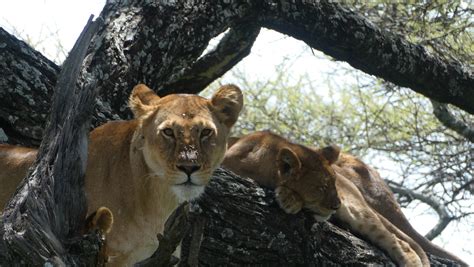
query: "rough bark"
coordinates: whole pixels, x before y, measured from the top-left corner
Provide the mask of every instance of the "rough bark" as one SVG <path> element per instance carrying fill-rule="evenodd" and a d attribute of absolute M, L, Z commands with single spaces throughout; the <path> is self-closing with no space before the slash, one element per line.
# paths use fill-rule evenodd
<path fill-rule="evenodd" d="M 448 105 L 439 103 L 439 102 L 432 100 L 431 101 L 433 109 L 433 113 L 438 120 L 446 127 L 456 132 L 460 135 L 464 137 L 471 142 L 474 143 L 474 125 L 469 125 L 458 118 L 450 112 Z"/>
<path fill-rule="evenodd" d="M 260 25 L 268 27 L 302 40 L 310 46 L 323 52 L 338 60 L 345 61 L 367 73 L 383 78 L 398 85 L 408 87 L 441 103 L 451 103 L 470 113 L 474 113 L 474 79 L 472 73 L 456 62 L 444 62 L 428 53 L 423 47 L 411 44 L 399 37 L 382 30 L 361 16 L 342 7 L 338 4 L 325 1 L 258 1 L 250 2 L 242 0 L 205 2 L 193 1 L 160 1 L 146 2 L 134 0 L 130 1 L 108 1 L 102 13 L 105 23 L 99 33 L 101 41 L 92 49 L 96 52 L 89 67 L 94 67 L 94 78 L 99 79 L 98 88 L 101 96 L 96 99 L 96 112 L 92 124 L 97 125 L 111 119 L 126 119 L 131 115 L 126 106 L 126 100 L 131 89 L 138 82 L 146 83 L 161 94 L 177 92 L 199 92 L 211 81 L 233 66 L 248 53 Z M 0 127 L 5 131 L 10 143 L 38 145 L 48 108 L 48 104 L 58 71 L 57 66 L 1 30 L 0 35 L 0 101 Z M 232 29 L 215 53 L 200 58 L 210 39 L 229 28 Z"/>
<path fill-rule="evenodd" d="M 360 15 L 343 7 L 336 2 L 328 1 L 277 1 L 267 0 L 263 5 L 262 26 L 267 27 L 305 41 L 308 45 L 329 55 L 337 60 L 345 61 L 355 68 L 384 79 L 400 86 L 407 87 L 439 102 L 452 104 L 474 115 L 474 76 L 471 71 L 462 66 L 459 62 L 446 62 L 430 54 L 423 46 L 411 44 L 402 37 L 390 33 L 381 29 Z"/>
<path fill-rule="evenodd" d="M 39 146 L 44 130 L 46 119 L 49 114 L 53 89 L 56 83 L 60 68 L 41 54 L 30 47 L 25 43 L 12 36 L 1 28 L 0 29 L 0 127 L 5 133 L 8 138 L 2 140 L 11 143 L 18 143 L 31 146 Z"/>
<path fill-rule="evenodd" d="M 102 244 L 100 236 L 96 234 L 90 235 L 86 238 L 80 237 L 86 213 L 86 204 L 83 188 L 87 154 L 87 140 L 93 103 L 95 95 L 93 79 L 83 84 L 79 91 L 75 91 L 76 84 L 82 64 L 91 40 L 101 23 L 90 20 L 67 59 L 60 74 L 55 90 L 51 112 L 43 139 L 38 153 L 38 157 L 27 178 L 22 181 L 15 195 L 8 203 L 0 218 L 1 247 L 0 254 L 0 265 L 10 265 L 14 263 L 24 265 L 42 265 L 47 262 L 54 265 L 76 265 L 81 264 L 96 265 L 99 250 Z"/>
<path fill-rule="evenodd" d="M 166 223 L 176 227 L 166 229 L 164 235 L 178 237 L 183 231 L 188 231 L 182 245 L 180 266 L 197 266 L 193 262 L 197 262 L 199 266 L 213 266 L 217 265 L 236 266 L 345 266 L 364 266 L 371 265 L 396 266 L 380 249 L 341 228 L 338 222 L 315 222 L 310 213 L 305 211 L 294 215 L 290 215 L 283 212 L 275 201 L 273 191 L 258 186 L 253 180 L 240 177 L 224 169 L 218 169 L 215 173 L 203 196 L 197 201 L 191 203 L 188 211 L 181 209 L 182 216 L 176 215 Z M 453 262 L 431 256 L 430 261 L 433 266 L 457 266 Z M 168 259 L 171 255 L 170 251 L 168 254 L 161 254 L 162 259 Z M 204 231 L 195 231 L 195 225 L 199 230 L 204 221 Z M 195 261 L 190 261 L 190 256 L 199 255 Z M 151 259 L 148 263 L 158 263 L 157 258 Z"/>

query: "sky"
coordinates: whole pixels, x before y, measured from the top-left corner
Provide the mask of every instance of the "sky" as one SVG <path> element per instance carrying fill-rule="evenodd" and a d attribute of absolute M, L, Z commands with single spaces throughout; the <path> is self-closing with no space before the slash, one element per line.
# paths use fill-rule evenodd
<path fill-rule="evenodd" d="M 84 0 L 80 1 L 64 0 L 18 0 L 12 1 L 2 0 L 0 14 L 0 26 L 10 32 L 25 39 L 29 39 L 34 46 L 48 58 L 58 63 L 65 59 L 66 54 L 57 53 L 58 49 L 66 52 L 71 49 L 91 14 L 97 17 L 105 4 L 105 0 Z M 332 61 L 326 58 L 318 51 L 312 51 L 302 42 L 281 34 L 268 30 L 263 29 L 253 47 L 250 55 L 238 64 L 236 68 L 243 69 L 247 73 L 254 73 L 261 79 L 273 79 L 275 66 L 287 58 L 292 62 L 291 71 L 296 78 L 303 74 L 309 74 L 312 80 L 325 79 L 325 73 L 334 71 L 343 68 L 349 68 L 349 64 Z M 467 226 L 463 229 L 452 223 L 435 242 L 474 265 L 474 256 L 472 251 L 473 233 L 466 235 L 462 231 L 470 231 L 471 227 Z M 407 214 L 415 228 L 424 235 L 434 225 L 435 221 L 432 214 L 424 212 L 421 206 L 416 214 Z M 348 77 L 333 83 L 345 83 L 349 84 L 355 81 Z M 232 77 L 229 73 L 222 78 L 224 83 L 232 81 Z M 215 45 L 218 40 L 213 40 L 209 46 Z"/>

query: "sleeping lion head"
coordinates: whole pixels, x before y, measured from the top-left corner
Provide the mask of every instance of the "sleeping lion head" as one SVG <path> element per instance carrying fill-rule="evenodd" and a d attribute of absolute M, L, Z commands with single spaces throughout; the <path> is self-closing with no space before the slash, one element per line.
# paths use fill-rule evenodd
<path fill-rule="evenodd" d="M 214 170 L 219 166 L 223 159 L 227 144 L 227 140 L 230 129 L 237 119 L 243 105 L 243 97 L 240 89 L 232 84 L 223 86 L 209 99 L 190 94 L 179 94 L 169 95 L 161 98 L 145 85 L 141 84 L 134 88 L 130 97 L 129 104 L 134 114 L 135 118 L 139 120 L 143 155 L 145 162 L 151 173 L 169 185 L 180 201 L 193 199 L 199 196 L 204 190 Z"/>
<path fill-rule="evenodd" d="M 289 213 L 296 213 L 303 207 L 313 212 L 316 220 L 321 221 L 327 220 L 340 206 L 341 202 L 336 187 L 336 174 L 331 166 L 338 158 L 340 150 L 337 146 L 329 146 L 319 149 L 311 149 L 298 145 L 292 149 L 288 147 L 282 148 L 279 152 L 276 160 L 278 172 L 277 176 L 279 186 L 276 191 L 277 199 L 282 207 Z M 296 195 L 299 200 L 298 202 L 293 201 Z"/>

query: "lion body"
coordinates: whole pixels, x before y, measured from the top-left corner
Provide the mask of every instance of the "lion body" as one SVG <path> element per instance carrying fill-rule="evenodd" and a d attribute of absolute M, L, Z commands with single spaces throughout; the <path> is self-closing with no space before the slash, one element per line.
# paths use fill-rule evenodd
<path fill-rule="evenodd" d="M 367 204 L 384 218 L 405 234 L 414 240 L 426 252 L 441 257 L 450 259 L 459 263 L 463 266 L 469 266 L 463 261 L 451 253 L 434 244 L 414 229 L 404 214 L 393 193 L 377 171 L 363 162 L 355 156 L 342 153 L 333 166 L 336 171 L 353 184 L 362 195 Z"/>
<path fill-rule="evenodd" d="M 387 252 L 393 260 L 401 266 L 429 266 L 428 258 L 420 246 L 407 235 L 401 231 L 388 220 L 378 213 L 376 209 L 372 208 L 365 198 L 366 190 L 375 197 L 370 202 L 376 202 L 385 192 L 386 187 L 378 188 L 381 184 L 375 184 L 361 192 L 356 184 L 362 187 L 367 186 L 363 183 L 371 183 L 360 176 L 351 178 L 351 171 L 355 171 L 359 165 L 355 166 L 355 158 L 346 154 L 336 155 L 336 159 L 325 163 L 326 159 L 306 150 L 294 150 L 300 158 L 311 157 L 314 164 L 324 166 L 319 170 L 328 173 L 335 172 L 330 178 L 335 180 L 336 190 L 341 202 L 340 206 L 334 214 L 335 218 L 346 224 L 354 231 L 360 234 Z M 293 197 L 282 200 L 277 190 L 280 184 L 280 175 L 279 166 L 275 164 L 278 160 L 278 152 L 268 153 L 266 157 L 261 157 L 262 154 L 254 153 L 262 148 L 267 151 L 280 149 L 286 147 L 291 143 L 280 137 L 277 142 L 269 142 L 269 136 L 275 136 L 269 132 L 257 132 L 238 139 L 232 139 L 224 160 L 223 165 L 238 174 L 252 178 L 262 185 L 276 189 L 277 202 L 288 212 L 285 206 L 295 206 L 300 209 L 294 209 L 289 213 L 294 213 L 307 206 L 303 195 L 322 195 L 322 199 L 326 195 L 333 195 L 332 189 L 327 187 L 315 188 L 318 182 L 307 179 L 297 179 L 298 186 L 293 187 Z M 320 211 L 309 209 L 316 212 L 316 219 L 321 221 Z M 313 173 L 315 179 L 322 177 Z M 320 151 L 315 149 L 309 149 L 313 151 Z M 370 168 L 365 171 L 372 171 Z M 248 149 L 249 145 L 252 149 Z M 249 169 L 253 171 L 245 171 Z M 285 205 L 281 205 L 282 201 Z"/>
<path fill-rule="evenodd" d="M 171 95 L 161 98 L 144 85 L 137 85 L 130 96 L 130 105 L 136 117 L 134 120 L 109 122 L 93 130 L 90 134 L 89 140 L 88 161 L 85 178 L 85 190 L 88 208 L 88 214 L 108 208 L 103 219 L 93 223 L 104 224 L 107 232 L 107 255 L 112 266 L 129 266 L 150 256 L 156 250 L 158 243 L 157 234 L 162 232 L 166 220 L 172 211 L 178 206 L 179 202 L 199 197 L 207 184 L 214 169 L 220 165 L 226 149 L 230 128 L 236 121 L 242 105 L 241 90 L 234 86 L 222 86 L 210 100 L 194 95 Z M 36 150 L 0 144 L 0 181 L 2 185 L 0 205 L 4 205 L 13 194 L 21 179 L 26 176 L 28 169 L 34 162 L 36 155 Z M 112 222 L 113 213 L 113 226 L 107 225 Z"/>

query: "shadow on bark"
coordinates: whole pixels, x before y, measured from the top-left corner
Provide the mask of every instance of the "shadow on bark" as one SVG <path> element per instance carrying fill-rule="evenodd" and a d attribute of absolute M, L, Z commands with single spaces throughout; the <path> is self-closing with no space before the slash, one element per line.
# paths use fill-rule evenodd
<path fill-rule="evenodd" d="M 240 177 L 224 169 L 217 169 L 203 196 L 199 200 L 180 206 L 166 223 L 170 226 L 165 231 L 164 236 L 174 236 L 174 240 L 169 239 L 159 247 L 177 247 L 180 236 L 184 236 L 179 266 L 214 266 L 218 265 L 235 266 L 249 265 L 270 266 L 365 266 L 369 265 L 382 266 L 396 266 L 383 252 L 371 244 L 345 230 L 340 222 L 315 222 L 309 212 L 301 212 L 295 215 L 285 214 L 274 200 L 274 195 L 272 190 L 259 187 L 253 180 Z M 137 266 L 167 266 L 156 263 L 168 262 L 171 253 L 154 254 L 155 259 L 147 259 L 147 265 Z M 455 262 L 430 256 L 432 266 L 458 266 Z"/>

